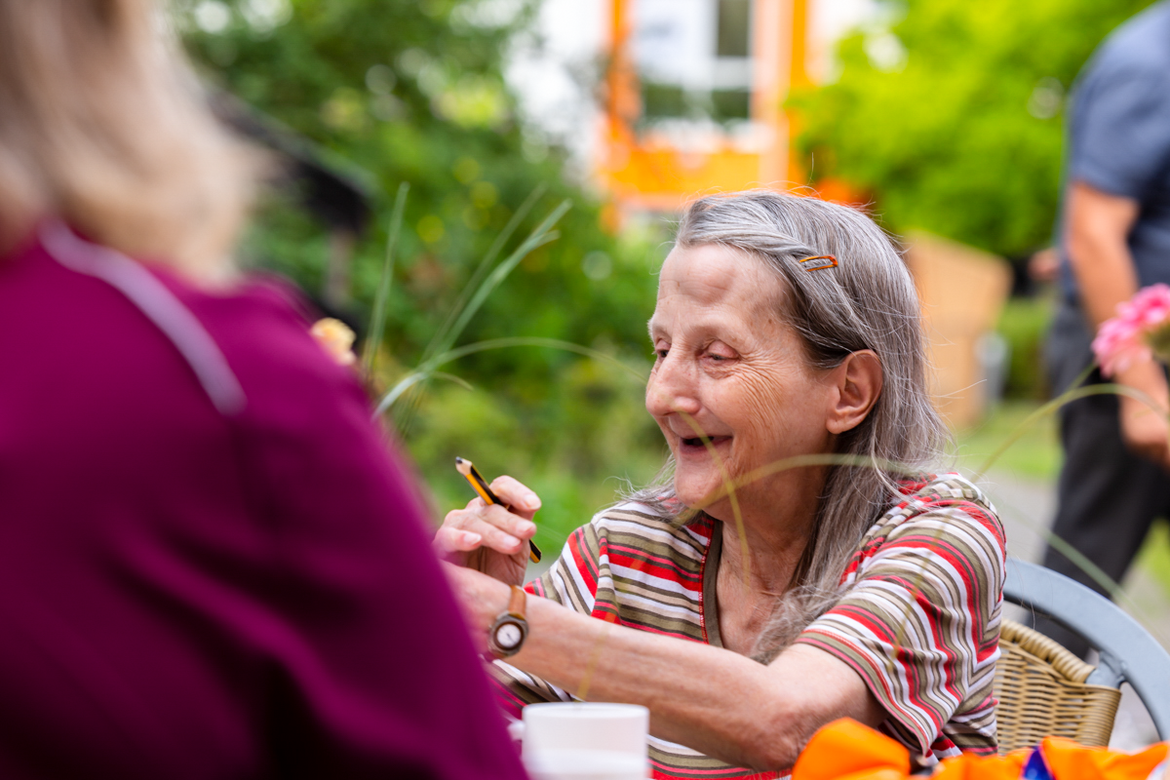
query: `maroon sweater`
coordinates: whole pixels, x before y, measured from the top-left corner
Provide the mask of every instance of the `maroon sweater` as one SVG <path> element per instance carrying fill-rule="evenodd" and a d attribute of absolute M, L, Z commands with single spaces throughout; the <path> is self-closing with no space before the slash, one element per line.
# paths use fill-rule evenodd
<path fill-rule="evenodd" d="M 0 263 L 0 772 L 2 778 L 362 778 L 518 778 L 523 774 L 428 541 L 423 515 L 403 469 L 389 452 L 352 372 L 333 363 L 311 337 L 286 292 L 264 283 L 217 295 L 80 240 L 58 223 L 51 223 Z"/>

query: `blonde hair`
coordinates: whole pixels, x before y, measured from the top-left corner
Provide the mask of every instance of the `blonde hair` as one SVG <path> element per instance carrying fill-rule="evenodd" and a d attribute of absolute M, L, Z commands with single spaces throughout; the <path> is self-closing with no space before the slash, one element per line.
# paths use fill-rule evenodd
<path fill-rule="evenodd" d="M 259 155 L 229 133 L 211 114 L 199 86 L 173 38 L 163 9 L 154 0 L 0 0 L 0 239 L 11 243 L 24 235 L 38 217 L 57 216 L 91 239 L 135 257 L 166 263 L 190 275 L 209 278 L 227 269 L 229 254 L 252 197 L 260 170 Z"/>

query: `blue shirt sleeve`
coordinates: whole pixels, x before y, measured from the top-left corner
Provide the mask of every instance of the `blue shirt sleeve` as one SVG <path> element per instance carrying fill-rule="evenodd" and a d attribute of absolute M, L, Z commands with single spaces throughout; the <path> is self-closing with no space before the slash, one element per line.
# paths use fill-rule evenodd
<path fill-rule="evenodd" d="M 1108 194 L 1140 200 L 1159 179 L 1162 171 L 1170 161 L 1170 74 L 1131 66 L 1114 68 L 1093 74 L 1094 78 L 1084 84 L 1076 99 L 1082 104 L 1075 107 L 1069 163 L 1070 180 L 1081 181 Z"/>

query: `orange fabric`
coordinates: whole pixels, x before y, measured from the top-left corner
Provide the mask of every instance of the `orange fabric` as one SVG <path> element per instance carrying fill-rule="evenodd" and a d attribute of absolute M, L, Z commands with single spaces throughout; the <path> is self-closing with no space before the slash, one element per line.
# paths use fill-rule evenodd
<path fill-rule="evenodd" d="M 792 780 L 908 780 L 910 769 L 909 752 L 900 743 L 851 719 L 840 719 L 825 726 L 814 735 L 800 755 L 792 772 Z M 1039 746 L 1055 780 L 1147 780 L 1154 769 L 1168 757 L 1168 743 L 1159 743 L 1133 755 L 1100 748 L 1086 747 L 1067 739 L 1048 737 Z M 1021 749 L 1004 756 L 980 756 L 966 754 L 942 760 L 930 780 L 1017 780 L 1033 750 Z"/>
<path fill-rule="evenodd" d="M 1139 753 L 1129 754 L 1111 751 L 1101 748 L 1086 747 L 1067 739 L 1048 737 L 1041 741 L 1041 751 L 1056 780 L 1147 780 L 1150 774 L 1167 756 L 1167 743 L 1159 743 Z"/>
<path fill-rule="evenodd" d="M 871 768 L 854 773 L 837 777 L 835 780 L 907 780 L 909 776 L 899 770 L 887 768 L 885 769 L 878 768 L 878 769 Z"/>
<path fill-rule="evenodd" d="M 851 719 L 839 719 L 817 731 L 801 753 L 792 772 L 792 780 L 904 780 L 910 772 L 909 752 L 901 744 Z"/>
<path fill-rule="evenodd" d="M 1032 750 L 1020 750 L 1005 756 L 978 756 L 971 754 L 964 754 L 956 757 L 944 759 L 930 780 L 1017 780 Z"/>

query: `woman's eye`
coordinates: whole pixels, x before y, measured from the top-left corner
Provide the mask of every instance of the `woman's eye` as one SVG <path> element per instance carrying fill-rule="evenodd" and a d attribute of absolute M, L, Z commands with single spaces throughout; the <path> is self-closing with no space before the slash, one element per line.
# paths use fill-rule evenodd
<path fill-rule="evenodd" d="M 721 341 L 716 341 L 707 346 L 704 352 L 704 358 L 711 362 L 720 363 L 735 360 L 737 353 Z"/>
<path fill-rule="evenodd" d="M 668 348 L 657 348 L 654 353 L 657 359 L 664 359 L 667 357 L 669 350 Z"/>

